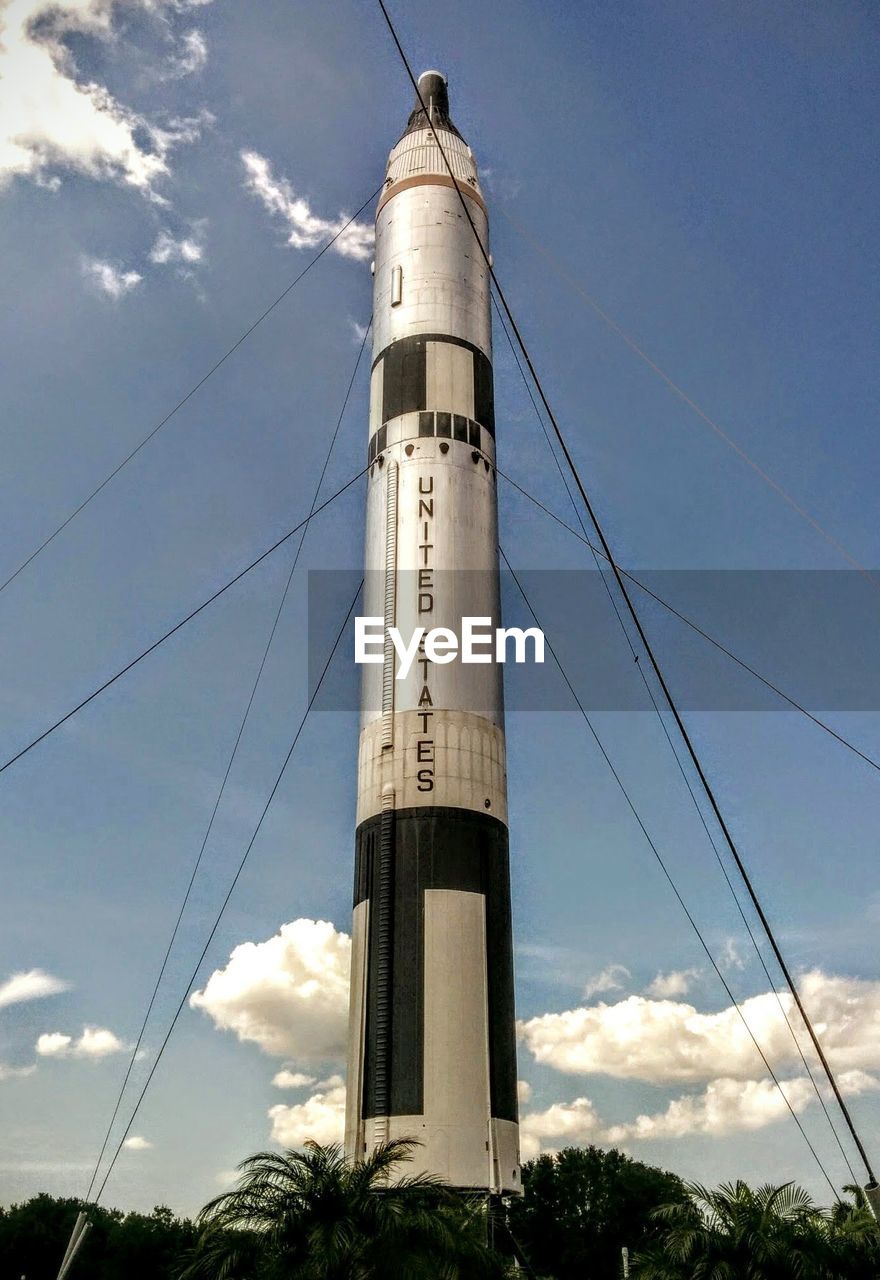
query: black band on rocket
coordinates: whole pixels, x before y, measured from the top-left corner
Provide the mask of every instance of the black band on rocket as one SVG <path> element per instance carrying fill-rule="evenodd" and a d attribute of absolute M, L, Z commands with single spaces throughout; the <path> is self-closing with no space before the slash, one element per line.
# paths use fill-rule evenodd
<path fill-rule="evenodd" d="M 373 370 L 381 361 L 382 371 L 382 399 L 381 424 L 404 413 L 431 409 L 447 411 L 456 407 L 449 404 L 427 404 L 429 348 L 433 344 L 449 345 L 465 349 L 472 354 L 473 399 L 468 388 L 468 404 L 462 410 L 463 414 L 479 423 L 494 437 L 495 427 L 492 362 L 481 349 L 463 339 L 441 334 L 424 334 L 397 340 L 384 349 L 373 362 Z"/>
<path fill-rule="evenodd" d="M 357 829 L 354 904 L 370 901 L 362 1116 L 422 1114 L 424 1067 L 424 890 L 446 889 L 483 894 L 486 901 L 487 969 L 491 1116 L 517 1122 L 513 968 L 507 827 L 496 818 L 478 812 L 437 806 L 383 812 L 363 822 Z"/>

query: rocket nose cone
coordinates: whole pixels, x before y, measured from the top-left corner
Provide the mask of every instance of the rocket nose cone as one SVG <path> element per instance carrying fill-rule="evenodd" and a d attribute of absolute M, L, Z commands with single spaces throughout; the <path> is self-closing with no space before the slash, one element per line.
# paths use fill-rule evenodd
<path fill-rule="evenodd" d="M 422 100 L 429 111 L 432 109 L 442 116 L 448 117 L 449 109 L 448 87 L 446 77 L 440 72 L 435 69 L 422 72 L 418 79 L 419 92 Z M 421 105 L 417 98 L 415 108 L 420 109 Z"/>
<path fill-rule="evenodd" d="M 418 94 L 412 111 L 410 115 L 404 135 L 415 130 L 429 127 L 429 122 L 436 128 L 444 128 L 460 136 L 449 115 L 449 100 L 447 78 L 438 70 L 427 70 L 420 75 L 418 81 Z"/>

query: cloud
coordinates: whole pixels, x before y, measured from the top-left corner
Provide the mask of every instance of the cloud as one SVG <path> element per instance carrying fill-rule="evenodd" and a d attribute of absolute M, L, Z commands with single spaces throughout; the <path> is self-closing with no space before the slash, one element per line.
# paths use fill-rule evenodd
<path fill-rule="evenodd" d="M 736 941 L 733 937 L 728 937 L 725 941 L 719 961 L 720 966 L 727 970 L 733 969 L 738 970 L 744 970 L 745 964 Z"/>
<path fill-rule="evenodd" d="M 522 190 L 523 184 L 521 180 L 508 173 L 500 173 L 492 167 L 480 166 L 479 171 L 480 181 L 489 192 L 505 201 L 513 200 Z"/>
<path fill-rule="evenodd" d="M 85 258 L 81 259 L 81 269 L 86 278 L 101 292 L 116 302 L 132 291 L 142 281 L 142 277 L 136 270 L 126 270 L 120 266 L 104 260 Z"/>
<path fill-rule="evenodd" d="M 623 964 L 612 963 L 588 980 L 584 987 L 583 998 L 588 999 L 595 995 L 606 991 L 623 989 L 631 976 L 630 972 Z"/>
<path fill-rule="evenodd" d="M 741 1080 L 722 1076 L 709 1082 L 701 1093 L 680 1096 L 670 1101 L 664 1111 L 651 1115 L 640 1115 L 632 1121 L 611 1125 L 604 1125 L 589 1098 L 580 1097 L 571 1102 L 554 1104 L 545 1110 L 523 1116 L 520 1121 L 523 1159 L 532 1159 L 543 1151 L 593 1142 L 616 1146 L 633 1141 L 676 1139 L 704 1135 L 719 1138 L 738 1132 L 758 1130 L 786 1118 L 789 1114 L 786 1098 L 796 1114 L 801 1114 L 817 1097 L 811 1082 L 805 1075 L 780 1081 L 785 1099 L 770 1078 Z M 841 1073 L 838 1080 L 843 1093 L 854 1094 L 880 1089 L 880 1080 L 860 1069 Z M 824 1089 L 825 1096 L 830 1098 L 830 1089 Z"/>
<path fill-rule="evenodd" d="M 524 1160 L 532 1159 L 543 1150 L 552 1150 L 562 1146 L 585 1144 L 598 1139 L 601 1135 L 601 1123 L 592 1103 L 587 1097 L 580 1097 L 571 1102 L 553 1104 L 544 1111 L 531 1113 L 522 1117 L 520 1123 L 521 1153 Z"/>
<path fill-rule="evenodd" d="M 295 248 L 316 248 L 342 229 L 349 217 L 343 213 L 335 220 L 325 219 L 314 213 L 305 198 L 297 195 L 287 178 L 274 178 L 269 160 L 253 151 L 241 151 L 241 158 L 245 171 L 245 187 L 259 198 L 269 213 L 285 221 L 288 232 L 288 244 Z M 334 243 L 333 250 L 343 256 L 362 261 L 369 258 L 373 250 L 374 230 L 368 223 L 354 222 Z"/>
<path fill-rule="evenodd" d="M 517 1080 L 517 1096 L 519 1103 L 526 1103 L 531 1099 L 532 1093 L 532 1087 L 530 1083 L 524 1080 Z"/>
<path fill-rule="evenodd" d="M 75 33 L 108 42 L 113 38 L 114 0 L 9 0 L 0 12 L 0 187 L 18 177 L 25 177 L 56 190 L 59 183 L 57 169 L 74 171 L 94 179 L 119 181 L 156 200 L 155 184 L 169 173 L 167 155 L 178 144 L 195 140 L 206 117 L 158 125 L 119 102 L 103 85 L 83 80 L 65 40 Z M 179 10 L 178 0 L 129 0 L 146 11 Z M 197 43 L 184 36 L 182 59 L 198 60 Z"/>
<path fill-rule="evenodd" d="M 647 994 L 662 999 L 666 999 L 687 994 L 693 979 L 698 976 L 699 970 L 693 968 L 679 971 L 674 970 L 667 973 L 658 973 L 647 989 Z"/>
<path fill-rule="evenodd" d="M 123 1142 L 124 1149 L 135 1151 L 142 1151 L 152 1149 L 154 1145 L 150 1140 L 138 1135 L 132 1135 Z"/>
<path fill-rule="evenodd" d="M 353 340 L 356 345 L 360 345 L 366 337 L 367 327 L 361 324 L 353 318 L 349 316 L 349 324 L 351 329 Z"/>
<path fill-rule="evenodd" d="M 125 1051 L 130 1048 L 111 1031 L 105 1028 L 96 1028 L 86 1026 L 78 1039 L 67 1034 L 58 1032 L 40 1034 L 36 1046 L 36 1053 L 43 1057 L 88 1059 L 97 1060 L 113 1054 Z"/>
<path fill-rule="evenodd" d="M 268 1054 L 306 1065 L 342 1060 L 345 1050 L 349 1000 L 350 938 L 326 921 L 299 919 L 283 925 L 278 934 L 262 943 L 245 943 L 235 947 L 225 968 L 213 972 L 204 989 L 190 997 L 190 1004 L 207 1012 L 218 1028 L 232 1030 L 241 1040 L 254 1042 Z"/>
<path fill-rule="evenodd" d="M 789 1107 L 770 1078 L 744 1081 L 723 1077 L 710 1082 L 702 1093 L 680 1097 L 671 1101 L 664 1112 L 653 1115 L 641 1115 L 633 1122 L 609 1127 L 604 1136 L 609 1143 L 702 1135 L 722 1137 L 735 1132 L 759 1129 L 786 1117 Z M 815 1098 L 814 1086 L 806 1076 L 779 1081 L 792 1110 L 799 1115 Z M 880 1088 L 880 1082 L 862 1071 L 843 1072 L 838 1081 L 843 1092 L 854 1093 Z"/>
<path fill-rule="evenodd" d="M 688 1003 L 631 996 L 612 1005 L 603 1003 L 535 1017 L 519 1024 L 520 1035 L 537 1062 L 576 1075 L 603 1074 L 622 1079 L 638 1079 L 653 1083 L 710 1081 L 722 1076 L 742 1080 L 753 1079 L 759 1061 L 756 1049 L 734 1006 L 715 1013 L 702 1013 Z M 856 1068 L 871 1069 L 880 1059 L 880 982 L 829 976 L 815 969 L 800 978 L 800 990 L 832 1065 L 840 1071 Z M 741 1005 L 744 1016 L 769 1059 L 782 1065 L 796 1061 L 797 1053 L 773 992 L 746 999 Z M 781 996 L 784 1008 L 796 1026 L 790 995 Z"/>
<path fill-rule="evenodd" d="M 293 1072 L 287 1069 L 282 1069 L 272 1079 L 273 1086 L 283 1089 L 289 1088 L 294 1089 L 306 1087 L 316 1083 L 316 1077 L 299 1072 Z"/>
<path fill-rule="evenodd" d="M 344 1118 L 346 1090 L 340 1078 L 336 1076 L 335 1083 L 327 1082 L 329 1087 L 315 1093 L 303 1103 L 292 1105 L 278 1104 L 269 1109 L 268 1114 L 272 1122 L 271 1139 L 283 1147 L 300 1148 L 309 1140 L 322 1144 L 341 1142 L 344 1134 Z"/>
<path fill-rule="evenodd" d="M 39 1036 L 36 1046 L 36 1052 L 42 1056 L 53 1057 L 68 1056 L 73 1042 L 71 1036 L 60 1033 L 45 1033 Z"/>
<path fill-rule="evenodd" d="M 70 984 L 39 969 L 33 969 L 12 974 L 7 980 L 0 985 L 0 1008 L 15 1004 L 48 997 L 69 990 Z"/>
<path fill-rule="evenodd" d="M 36 1065 L 32 1064 L 21 1067 L 16 1067 L 0 1062 L 0 1082 L 11 1079 L 25 1077 L 33 1074 L 36 1070 Z"/>
<path fill-rule="evenodd" d="M 190 266 L 202 261 L 204 257 L 204 247 L 200 240 L 195 236 L 176 239 L 167 231 L 163 229 L 158 236 L 149 254 L 150 261 L 155 264 L 161 264 L 178 263 Z"/>
<path fill-rule="evenodd" d="M 208 53 L 207 43 L 203 34 L 197 28 L 181 35 L 178 47 L 163 74 L 163 78 L 170 79 L 181 78 L 202 71 L 207 63 Z"/>

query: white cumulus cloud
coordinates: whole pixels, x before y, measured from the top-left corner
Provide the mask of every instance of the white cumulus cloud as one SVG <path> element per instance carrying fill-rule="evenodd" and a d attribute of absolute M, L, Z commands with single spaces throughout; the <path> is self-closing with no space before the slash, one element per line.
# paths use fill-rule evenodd
<path fill-rule="evenodd" d="M 553 1104 L 545 1110 L 521 1116 L 522 1154 L 524 1159 L 568 1145 L 581 1145 L 593 1142 L 616 1146 L 634 1141 L 685 1138 L 700 1135 L 722 1138 L 737 1132 L 754 1131 L 789 1118 L 788 1102 L 797 1115 L 817 1100 L 813 1084 L 805 1075 L 779 1081 L 784 1097 L 771 1078 L 745 1080 L 721 1077 L 710 1081 L 702 1091 L 673 1098 L 661 1112 L 638 1115 L 634 1120 L 611 1125 L 602 1122 L 589 1098 L 580 1097 L 571 1102 Z M 839 1074 L 838 1081 L 844 1094 L 856 1094 L 880 1089 L 880 1080 L 866 1072 L 855 1069 Z M 823 1087 L 824 1096 L 830 1099 L 830 1089 Z"/>
<path fill-rule="evenodd" d="M 36 1053 L 43 1057 L 88 1059 L 97 1060 L 130 1048 L 109 1029 L 86 1026 L 78 1038 L 61 1032 L 45 1033 L 39 1036 L 36 1046 Z"/>
<path fill-rule="evenodd" d="M 81 268 L 84 275 L 95 288 L 113 300 L 118 301 L 132 291 L 142 280 L 141 274 L 132 269 L 127 270 L 119 265 L 103 260 L 84 257 L 81 261 Z"/>
<path fill-rule="evenodd" d="M 325 219 L 315 213 L 305 198 L 297 194 L 287 179 L 274 177 L 269 160 L 254 151 L 242 151 L 241 158 L 245 171 L 245 187 L 258 197 L 270 214 L 281 219 L 286 224 L 289 244 L 295 248 L 316 248 L 340 230 L 348 220 L 348 216 L 342 213 L 335 219 Z M 367 223 L 354 222 L 334 241 L 333 250 L 343 256 L 363 261 L 369 258 L 373 248 L 374 238 L 373 227 Z"/>
<path fill-rule="evenodd" d="M 114 0 L 7 0 L 0 8 L 0 187 L 16 177 L 25 177 L 54 188 L 58 186 L 58 170 L 71 170 L 93 178 L 120 181 L 155 199 L 155 183 L 168 174 L 167 155 L 175 145 L 195 139 L 205 118 L 156 124 L 122 104 L 102 85 L 82 78 L 64 39 L 75 32 L 106 41 L 113 37 Z M 178 0 L 128 0 L 146 10 L 172 12 L 182 7 Z M 185 36 L 180 57 L 192 63 L 199 60 L 198 42 Z"/>
<path fill-rule="evenodd" d="M 664 1111 L 653 1115 L 640 1115 L 633 1122 L 612 1126 L 606 1130 L 605 1139 L 608 1143 L 665 1138 L 678 1138 L 699 1134 L 721 1137 L 735 1132 L 760 1129 L 789 1115 L 786 1100 L 797 1115 L 816 1099 L 813 1085 L 806 1076 L 779 1080 L 785 1099 L 771 1078 L 746 1081 L 722 1078 L 711 1081 L 701 1093 L 673 1099 Z M 880 1088 L 880 1082 L 862 1071 L 843 1072 L 838 1079 L 842 1091 L 850 1094 Z"/>
<path fill-rule="evenodd" d="M 568 1146 L 587 1144 L 600 1138 L 602 1130 L 601 1122 L 591 1101 L 585 1097 L 580 1097 L 569 1103 L 555 1103 L 545 1110 L 531 1113 L 521 1117 L 520 1126 L 521 1152 L 523 1159 L 532 1159 L 543 1150 L 553 1150 Z"/>
<path fill-rule="evenodd" d="M 753 1079 L 761 1060 L 734 1006 L 706 1014 L 686 1002 L 631 996 L 613 1004 L 603 1003 L 535 1017 L 519 1024 L 520 1035 L 537 1062 L 567 1073 L 580 1075 L 599 1074 L 651 1082 L 706 1082 L 723 1076 L 741 1080 Z M 870 1070 L 880 1061 L 880 982 L 826 975 L 816 969 L 800 977 L 800 990 L 832 1064 L 839 1070 L 858 1068 Z M 746 999 L 741 1005 L 745 1018 L 769 1059 L 782 1065 L 797 1061 L 797 1053 L 773 992 Z M 791 1022 L 798 1023 L 790 995 L 781 996 Z"/>
<path fill-rule="evenodd" d="M 336 1077 L 331 1081 L 326 1082 L 327 1087 L 314 1093 L 303 1103 L 291 1105 L 279 1104 L 270 1108 L 268 1114 L 272 1122 L 271 1139 L 283 1147 L 300 1148 L 309 1140 L 322 1144 L 341 1142 L 344 1134 L 344 1120 L 346 1089 L 340 1078 Z"/>
<path fill-rule="evenodd" d="M 68 990 L 70 984 L 39 969 L 32 969 L 12 974 L 8 979 L 0 984 L 0 1008 L 19 1003 L 48 997 Z"/>
<path fill-rule="evenodd" d="M 193 993 L 189 1004 L 208 1013 L 217 1027 L 233 1031 L 241 1040 L 254 1042 L 268 1054 L 308 1065 L 341 1060 L 345 1051 L 349 998 L 350 938 L 326 921 L 301 919 L 282 925 L 278 934 L 262 943 L 244 943 L 234 949 L 225 968 L 214 971 L 203 990 Z"/>

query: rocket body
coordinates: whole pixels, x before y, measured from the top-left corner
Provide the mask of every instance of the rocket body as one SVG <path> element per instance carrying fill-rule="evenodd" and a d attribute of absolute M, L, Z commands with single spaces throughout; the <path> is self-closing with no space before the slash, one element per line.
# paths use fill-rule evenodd
<path fill-rule="evenodd" d="M 430 662 L 422 650 L 403 681 L 388 639 L 382 663 L 364 666 L 359 756 L 346 1135 L 346 1151 L 357 1158 L 391 1137 L 417 1138 L 413 1167 L 442 1177 L 457 1188 L 495 1194 L 520 1191 L 503 694 L 497 663 Z M 500 621 L 489 275 L 427 119 L 417 102 L 404 135 L 392 151 L 376 217 L 373 362 L 371 375 L 364 613 L 411 636 L 415 627 L 449 627 L 459 636 L 463 615 Z M 449 118 L 445 80 L 434 71 L 421 76 L 420 88 L 483 243 L 488 249 L 488 220 L 473 155 Z"/>

